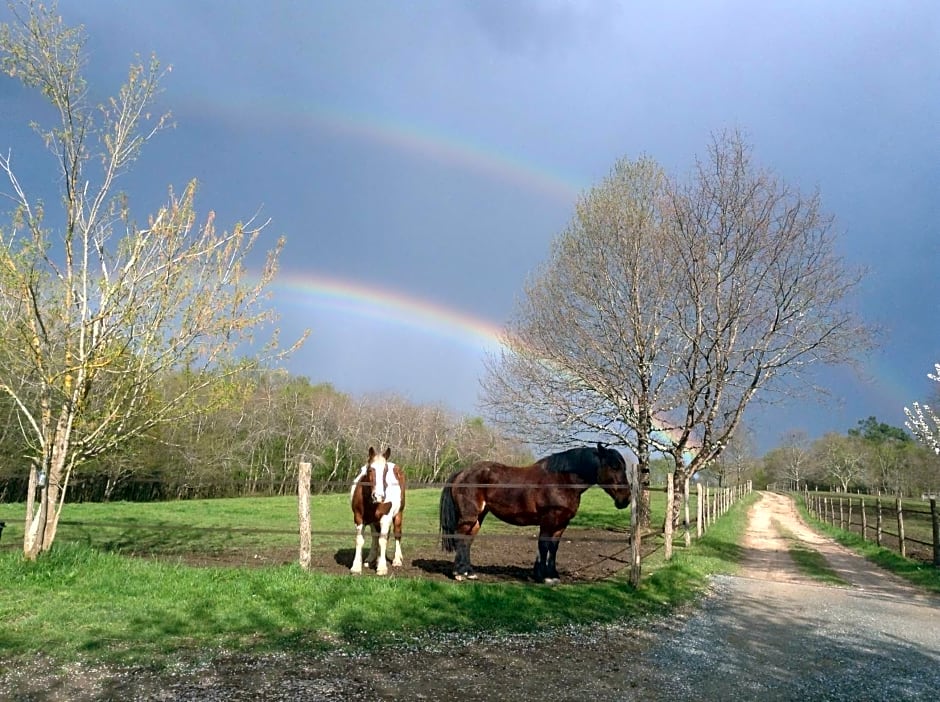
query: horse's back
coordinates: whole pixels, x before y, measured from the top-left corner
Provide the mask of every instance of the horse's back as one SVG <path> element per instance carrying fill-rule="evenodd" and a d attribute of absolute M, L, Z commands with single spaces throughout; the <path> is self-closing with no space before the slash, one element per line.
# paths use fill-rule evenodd
<path fill-rule="evenodd" d="M 460 472 L 454 478 L 452 490 L 456 490 L 455 500 L 459 510 L 466 515 L 485 510 L 504 522 L 519 526 L 541 524 L 548 516 L 559 525 L 566 524 L 578 508 L 583 487 L 574 485 L 570 474 L 548 470 L 542 462 L 527 466 L 511 466 L 491 461 L 481 461 Z"/>
<path fill-rule="evenodd" d="M 558 482 L 561 478 L 556 474 L 549 472 L 539 463 L 527 466 L 512 466 L 493 461 L 480 461 L 457 473 L 452 478 L 453 483 L 462 483 L 485 487 L 505 487 L 509 486 L 536 487 L 552 482 Z"/>

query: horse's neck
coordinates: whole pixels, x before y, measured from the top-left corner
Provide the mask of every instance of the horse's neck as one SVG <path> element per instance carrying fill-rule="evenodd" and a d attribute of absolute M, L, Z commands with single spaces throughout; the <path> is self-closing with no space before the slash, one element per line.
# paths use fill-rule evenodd
<path fill-rule="evenodd" d="M 572 482 L 576 482 L 586 490 L 590 487 L 597 484 L 599 472 L 596 467 L 592 469 L 591 467 L 581 464 L 574 468 L 561 467 L 549 461 L 545 466 L 548 471 L 560 476 L 567 476 Z"/>

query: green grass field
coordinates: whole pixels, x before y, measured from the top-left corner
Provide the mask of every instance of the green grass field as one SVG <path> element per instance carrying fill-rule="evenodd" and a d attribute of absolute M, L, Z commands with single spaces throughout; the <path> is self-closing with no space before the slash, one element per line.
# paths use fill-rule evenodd
<path fill-rule="evenodd" d="M 84 657 L 124 663 L 145 662 L 158 665 L 171 658 L 225 649 L 285 650 L 372 645 L 419 637 L 430 632 L 526 632 L 557 625 L 598 623 L 640 618 L 664 612 L 697 596 L 713 572 L 733 572 L 740 556 L 739 541 L 744 528 L 745 506 L 737 506 L 689 549 L 677 544 L 673 560 L 664 564 L 660 550 L 644 561 L 644 580 L 637 590 L 630 585 L 625 574 L 605 581 L 547 587 L 524 583 L 459 583 L 408 578 L 349 577 L 306 572 L 296 565 L 227 568 L 187 566 L 167 555 L 297 547 L 296 498 L 245 498 L 221 500 L 140 504 L 128 503 L 67 505 L 55 547 L 36 562 L 25 562 L 21 555 L 23 505 L 0 505 L 0 519 L 7 522 L 0 546 L 0 660 L 5 665 L 40 652 L 62 662 Z M 313 507 L 314 531 L 335 531 L 350 546 L 348 506 L 346 495 L 315 496 Z M 590 490 L 573 525 L 627 527 L 630 513 L 612 510 L 609 498 L 599 490 Z M 438 490 L 416 490 L 408 492 L 408 530 L 436 533 Z M 662 521 L 662 495 L 654 492 L 654 524 Z M 495 522 L 486 526 L 493 533 L 514 528 Z M 139 558 L 134 554 L 159 554 L 161 558 Z M 327 549 L 326 538 L 314 538 Z"/>

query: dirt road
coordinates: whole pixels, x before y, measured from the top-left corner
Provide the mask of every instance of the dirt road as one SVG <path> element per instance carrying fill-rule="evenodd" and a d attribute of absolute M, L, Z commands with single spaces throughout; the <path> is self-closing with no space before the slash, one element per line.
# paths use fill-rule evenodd
<path fill-rule="evenodd" d="M 744 568 L 739 576 L 718 578 L 703 606 L 682 619 L 573 630 L 541 635 L 472 640 L 446 638 L 374 657 L 339 655 L 304 657 L 279 655 L 220 659 L 205 667 L 183 669 L 151 677 L 138 671 L 79 672 L 68 681 L 60 679 L 22 688 L 13 680 L 0 681 L 0 697 L 6 692 L 21 700 L 315 700 L 539 700 L 545 702 L 576 700 L 810 700 L 940 700 L 940 598 L 924 594 L 805 527 L 789 498 L 765 492 L 750 514 Z M 846 582 L 848 586 L 821 585 L 800 575 L 786 549 L 792 542 L 817 550 Z"/>
<path fill-rule="evenodd" d="M 714 596 L 673 636 L 664 637 L 642 655 L 653 674 L 648 681 L 656 690 L 644 699 L 671 699 L 806 700 L 940 700 L 940 598 L 922 592 L 809 529 L 800 518 L 790 498 L 765 492 L 750 514 L 744 568 L 740 576 L 717 578 Z M 787 550 L 792 540 L 823 555 L 828 563 L 849 586 L 840 587 L 821 585 L 800 574 Z"/>

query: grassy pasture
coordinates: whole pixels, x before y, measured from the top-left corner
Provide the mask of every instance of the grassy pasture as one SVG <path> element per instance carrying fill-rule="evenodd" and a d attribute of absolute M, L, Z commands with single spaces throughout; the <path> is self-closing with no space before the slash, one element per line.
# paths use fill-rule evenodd
<path fill-rule="evenodd" d="M 60 662 L 82 658 L 160 664 L 182 656 L 198 656 L 225 649 L 288 650 L 390 643 L 442 632 L 526 632 L 550 626 L 599 623 L 650 616 L 690 600 L 705 586 L 707 574 L 733 571 L 741 551 L 736 545 L 744 529 L 745 506 L 737 506 L 688 550 L 678 545 L 672 562 L 663 564 L 660 551 L 644 561 L 644 582 L 635 590 L 623 576 L 597 582 L 545 587 L 524 583 L 458 583 L 410 578 L 349 577 L 302 571 L 296 564 L 265 567 L 192 567 L 171 556 L 248 547 L 262 553 L 277 547 L 297 548 L 295 498 L 243 498 L 220 500 L 142 504 L 125 503 L 68 505 L 55 549 L 34 563 L 24 562 L 20 554 L 23 505 L 0 505 L 0 519 L 8 522 L 0 546 L 0 669 L 20 657 L 42 653 Z M 326 495 L 313 498 L 314 544 L 335 549 L 317 530 L 340 532 L 343 545 L 352 545 L 345 495 Z M 614 510 L 607 495 L 594 488 L 586 493 L 575 524 L 627 527 L 630 514 Z M 405 532 L 437 533 L 437 490 L 409 491 Z M 662 520 L 662 496 L 654 493 L 654 520 Z M 514 529 L 495 521 L 485 527 L 492 532 Z M 161 558 L 137 558 L 134 554 L 159 554 Z"/>

